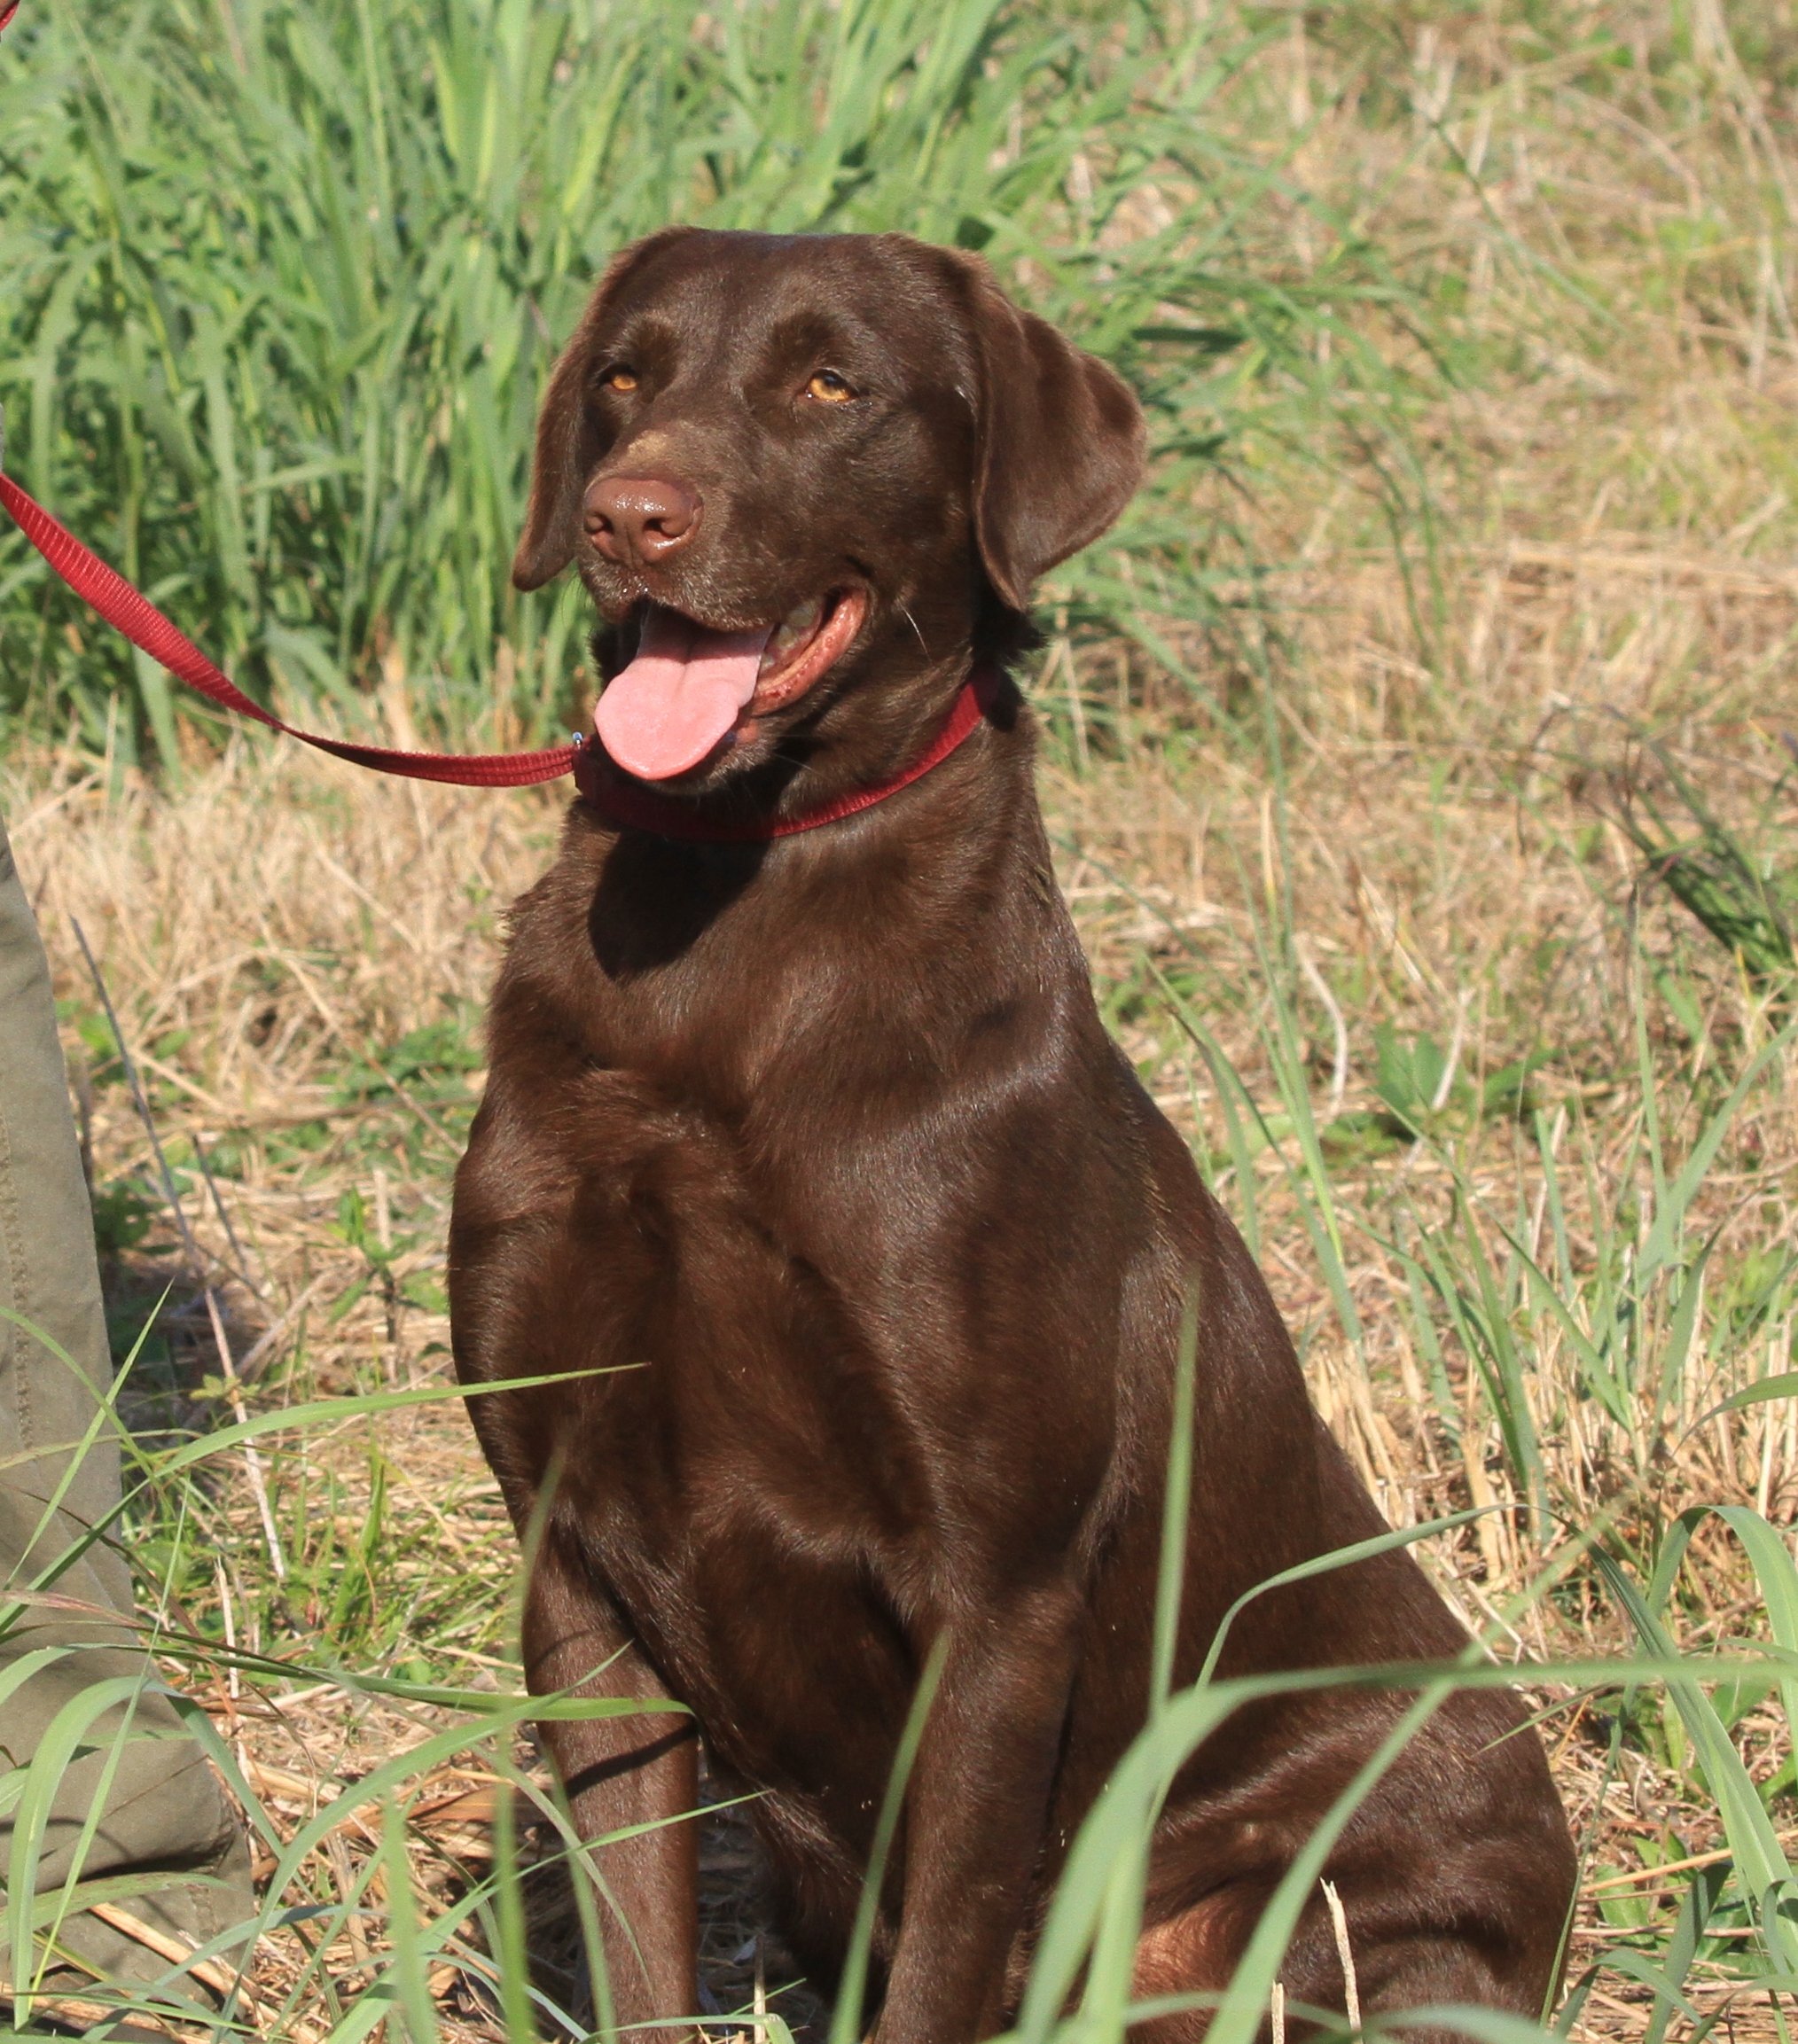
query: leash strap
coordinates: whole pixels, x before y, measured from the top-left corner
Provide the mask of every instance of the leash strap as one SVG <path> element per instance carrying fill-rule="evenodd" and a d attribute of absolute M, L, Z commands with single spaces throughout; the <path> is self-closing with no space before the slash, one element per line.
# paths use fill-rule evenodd
<path fill-rule="evenodd" d="M 171 673 L 210 700 L 334 756 L 384 773 L 443 783 L 487 787 L 523 786 L 553 779 L 571 771 L 579 748 L 572 745 L 537 752 L 496 755 L 457 755 L 409 752 L 357 745 L 301 730 L 285 722 L 249 698 L 160 612 L 1 471 L 0 503 L 53 571 L 105 620 Z"/>

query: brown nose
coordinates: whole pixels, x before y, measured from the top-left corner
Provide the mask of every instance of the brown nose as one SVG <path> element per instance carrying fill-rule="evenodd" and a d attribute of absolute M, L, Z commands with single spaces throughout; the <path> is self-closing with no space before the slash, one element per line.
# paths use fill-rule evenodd
<path fill-rule="evenodd" d="M 629 567 L 661 564 L 688 542 L 699 520 L 701 506 L 697 495 L 677 483 L 662 479 L 611 477 L 599 480 L 590 487 L 584 500 L 584 527 L 596 550 L 607 559 Z"/>

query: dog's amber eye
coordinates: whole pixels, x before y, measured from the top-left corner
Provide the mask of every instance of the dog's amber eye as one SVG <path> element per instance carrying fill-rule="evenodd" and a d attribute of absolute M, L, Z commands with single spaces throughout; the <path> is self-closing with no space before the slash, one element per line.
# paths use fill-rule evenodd
<path fill-rule="evenodd" d="M 813 374 L 807 386 L 808 395 L 828 403 L 844 403 L 852 401 L 856 394 L 846 379 L 834 371 L 825 369 Z"/>
<path fill-rule="evenodd" d="M 621 394 L 634 391 L 637 386 L 638 378 L 634 371 L 627 367 L 621 366 L 613 369 L 602 378 L 605 387 Z"/>

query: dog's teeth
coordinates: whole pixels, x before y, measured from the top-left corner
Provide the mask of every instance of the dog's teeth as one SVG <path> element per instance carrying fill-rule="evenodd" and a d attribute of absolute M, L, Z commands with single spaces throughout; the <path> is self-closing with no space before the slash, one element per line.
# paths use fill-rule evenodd
<path fill-rule="evenodd" d="M 790 612 L 770 636 L 761 659 L 760 671 L 764 673 L 781 662 L 795 645 L 815 630 L 822 608 L 821 599 L 813 599 Z"/>

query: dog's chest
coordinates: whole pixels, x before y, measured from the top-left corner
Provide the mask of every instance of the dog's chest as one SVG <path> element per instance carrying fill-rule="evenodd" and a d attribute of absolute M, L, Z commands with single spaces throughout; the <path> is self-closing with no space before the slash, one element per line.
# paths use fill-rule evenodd
<path fill-rule="evenodd" d="M 505 1324 L 531 1330 L 541 1369 L 613 1372 L 575 1396 L 546 1392 L 534 1459 L 577 1455 L 600 1494 L 628 1513 L 702 1528 L 739 1511 L 787 1522 L 809 1516 L 808 1500 L 839 1523 L 846 1509 L 836 1472 L 856 1471 L 856 1494 L 880 1518 L 914 1442 L 905 1382 L 912 1345 L 904 1336 L 907 1260 L 895 1255 L 879 1190 L 856 1155 L 793 1111 L 780 1114 L 780 1135 L 636 1072 L 567 1073 L 556 1112 L 544 1112 L 541 1093 L 502 1086 L 489 1098 L 457 1188 L 467 1273 L 489 1299 L 504 1294 Z"/>
<path fill-rule="evenodd" d="M 801 1199 L 792 1182 L 801 1167 L 745 1156 L 741 1134 L 692 1110 L 627 1125 L 608 1115 L 611 1143 L 589 1149 L 548 1288 L 572 1299 L 586 1367 L 615 1370 L 581 1401 L 576 1431 L 563 1403 L 551 1450 L 564 1454 L 590 1556 L 662 1669 L 740 1768 L 763 1781 L 806 1782 L 817 1757 L 778 1754 L 786 1684 L 833 1682 L 854 1669 L 844 1719 L 855 1722 L 852 1692 L 902 1688 L 905 1659 L 895 1612 L 934 1597 L 950 1564 L 926 1471 L 942 1460 L 897 1310 L 900 1291 L 864 1226 L 845 1225 L 851 1193 L 832 1199 L 833 1166 L 820 1159 Z"/>

